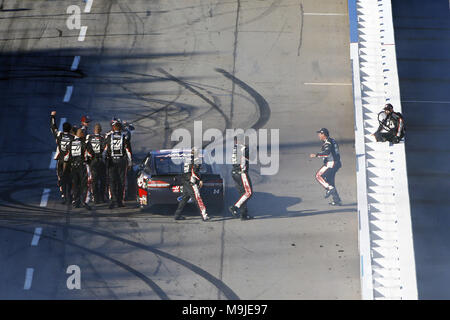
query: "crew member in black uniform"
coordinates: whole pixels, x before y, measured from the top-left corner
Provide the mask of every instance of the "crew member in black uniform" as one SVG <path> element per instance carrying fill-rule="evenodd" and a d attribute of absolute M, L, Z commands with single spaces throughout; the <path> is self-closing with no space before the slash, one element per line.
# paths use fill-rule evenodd
<path fill-rule="evenodd" d="M 88 150 L 84 141 L 83 129 L 79 128 L 76 135 L 69 145 L 64 160 L 66 166 L 70 166 L 72 183 L 73 185 L 73 205 L 75 208 L 79 208 L 81 203 L 86 209 L 91 210 L 90 206 L 87 203 L 87 188 L 88 170 L 87 161 L 93 156 Z"/>
<path fill-rule="evenodd" d="M 111 201 L 109 208 L 113 209 L 116 204 L 119 207 L 124 207 L 125 183 L 127 168 L 132 166 L 132 152 L 130 142 L 122 132 L 120 123 L 115 123 L 113 126 L 113 132 L 106 137 L 105 142 L 105 147 L 103 153 L 103 157 L 107 162 L 109 185 L 109 190 Z"/>
<path fill-rule="evenodd" d="M 253 194 L 252 189 L 252 184 L 248 173 L 249 165 L 249 149 L 248 145 L 237 144 L 237 137 L 234 137 L 234 146 L 232 156 L 232 177 L 235 182 L 235 186 L 238 191 L 240 197 L 236 203 L 229 208 L 230 211 L 235 218 L 239 216 L 238 209 L 240 212 L 241 220 L 248 220 L 253 219 L 253 216 L 248 215 L 247 202 Z"/>
<path fill-rule="evenodd" d="M 201 197 L 200 192 L 200 188 L 202 187 L 203 183 L 200 176 L 200 160 L 196 154 L 196 150 L 193 148 L 190 155 L 186 160 L 184 164 L 184 171 L 182 179 L 183 183 L 182 187 L 183 189 L 183 193 L 182 198 L 175 212 L 174 219 L 177 220 L 183 220 L 186 218 L 181 215 L 183 209 L 187 202 L 191 199 L 196 203 L 199 209 L 202 216 L 203 221 L 211 220 L 206 211 L 206 208 Z"/>
<path fill-rule="evenodd" d="M 63 123 L 62 127 L 63 131 L 59 131 L 56 125 L 56 111 L 51 111 L 51 130 L 56 140 L 57 148 L 55 153 L 54 160 L 57 160 L 56 170 L 59 188 L 63 204 L 66 204 L 68 199 L 68 203 L 70 203 L 71 186 L 70 172 L 70 168 L 66 168 L 64 171 L 64 156 L 67 152 L 67 148 L 70 143 L 74 138 L 72 134 L 70 133 L 71 129 L 71 124 L 67 122 Z"/>
<path fill-rule="evenodd" d="M 91 186 L 95 204 L 104 203 L 105 201 L 104 197 L 106 189 L 105 190 L 106 176 L 106 168 L 105 163 L 102 157 L 102 154 L 105 147 L 105 138 L 101 133 L 102 129 L 100 124 L 98 122 L 94 127 L 94 134 L 91 134 L 86 137 L 87 148 L 91 151 L 93 157 L 90 162 L 90 169 L 92 178 L 92 182 Z"/>
<path fill-rule="evenodd" d="M 404 120 L 402 114 L 394 111 L 393 106 L 389 103 L 385 105 L 384 110 L 380 112 L 378 116 L 379 126 L 377 130 L 373 135 L 376 138 L 377 142 L 384 142 L 388 141 L 392 143 L 399 143 L 404 136 L 405 132 Z"/>
<path fill-rule="evenodd" d="M 310 154 L 311 158 L 317 157 L 319 158 L 323 158 L 324 163 L 322 167 L 317 171 L 316 175 L 316 179 L 326 190 L 325 198 L 328 198 L 331 194 L 333 199 L 330 205 L 337 206 L 341 206 L 341 200 L 336 189 L 335 184 L 335 176 L 337 172 L 341 166 L 339 147 L 336 141 L 329 136 L 329 132 L 325 127 L 317 131 L 319 139 L 324 142 L 321 149 L 321 152 L 314 154 Z"/>

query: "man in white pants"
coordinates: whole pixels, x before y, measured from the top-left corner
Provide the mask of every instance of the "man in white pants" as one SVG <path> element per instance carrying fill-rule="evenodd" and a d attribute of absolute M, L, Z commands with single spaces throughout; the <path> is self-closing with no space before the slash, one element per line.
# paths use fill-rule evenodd
<path fill-rule="evenodd" d="M 310 154 L 310 158 L 322 158 L 324 162 L 322 167 L 318 170 L 315 176 L 317 181 L 326 189 L 325 199 L 332 195 L 333 200 L 329 205 L 337 206 L 341 206 L 341 200 L 336 189 L 335 184 L 335 177 L 336 173 L 341 166 L 339 147 L 336 141 L 329 136 L 329 132 L 325 127 L 317 131 L 319 139 L 323 142 L 321 152 L 314 154 Z"/>
<path fill-rule="evenodd" d="M 249 163 L 249 150 L 248 145 L 238 144 L 237 141 L 237 137 L 234 137 L 234 145 L 232 157 L 232 177 L 235 182 L 236 189 L 238 190 L 240 196 L 236 203 L 231 207 L 229 209 L 231 213 L 235 218 L 239 216 L 238 210 L 240 210 L 241 216 L 241 220 L 248 220 L 253 219 L 253 216 L 248 215 L 247 202 L 253 194 L 251 181 L 248 173 Z"/>

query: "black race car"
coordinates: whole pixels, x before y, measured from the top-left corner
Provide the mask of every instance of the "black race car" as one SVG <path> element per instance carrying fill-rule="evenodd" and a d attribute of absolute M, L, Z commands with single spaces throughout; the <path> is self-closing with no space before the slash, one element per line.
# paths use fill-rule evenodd
<path fill-rule="evenodd" d="M 169 149 L 165 150 L 150 151 L 139 167 L 137 174 L 137 199 L 141 209 L 142 210 L 154 204 L 176 204 L 182 199 L 182 176 L 184 168 L 184 163 L 191 153 L 191 149 Z M 205 153 L 202 149 L 199 153 L 203 159 L 200 171 L 203 186 L 200 190 L 202 198 L 207 208 L 212 207 L 219 211 L 223 209 L 224 201 L 224 182 L 219 172 L 216 170 L 214 165 L 210 165 L 205 157 Z"/>

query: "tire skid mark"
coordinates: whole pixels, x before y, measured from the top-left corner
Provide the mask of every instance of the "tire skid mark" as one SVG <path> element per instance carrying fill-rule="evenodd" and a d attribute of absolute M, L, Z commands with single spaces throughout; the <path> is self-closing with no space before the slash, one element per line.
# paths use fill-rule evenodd
<path fill-rule="evenodd" d="M 6 217 L 5 220 L 12 221 L 27 222 L 31 221 L 54 226 L 59 227 L 63 227 L 74 230 L 85 232 L 92 235 L 97 235 L 112 240 L 118 241 L 154 254 L 177 263 L 181 265 L 200 276 L 212 284 L 222 292 L 228 300 L 239 300 L 239 297 L 224 283 L 219 279 L 213 276 L 213 275 L 197 266 L 187 261 L 168 253 L 144 244 L 120 237 L 105 231 L 96 230 L 94 229 L 77 225 L 66 225 L 61 223 L 44 221 L 42 220 L 29 220 L 18 218 L 14 218 Z M 77 246 L 79 245 L 67 242 L 68 245 L 73 245 Z M 85 248 L 87 249 L 92 251 L 91 249 Z M 82 248 L 84 247 L 78 246 Z"/>
<path fill-rule="evenodd" d="M 300 56 L 300 50 L 302 45 L 302 41 L 304 25 L 304 12 L 303 5 L 304 4 L 300 3 L 300 19 L 301 17 L 299 36 L 299 43 L 297 51 L 297 56 Z"/>
<path fill-rule="evenodd" d="M 199 97 L 210 105 L 224 118 L 225 122 L 225 128 L 229 128 L 230 126 L 230 120 L 224 112 L 212 101 L 204 95 L 195 89 L 187 83 L 177 78 L 166 71 L 162 68 L 158 68 L 158 71 L 165 75 L 167 78 L 179 84 Z"/>
<path fill-rule="evenodd" d="M 238 85 L 255 99 L 259 109 L 259 117 L 257 121 L 250 127 L 254 129 L 258 129 L 264 126 L 268 121 L 270 119 L 271 111 L 270 107 L 267 101 L 255 90 L 244 82 L 234 76 L 226 71 L 219 68 L 214 69 Z"/>
<path fill-rule="evenodd" d="M 93 255 L 97 256 L 101 258 L 109 261 L 127 271 L 143 281 L 145 283 L 163 300 L 169 300 L 169 298 L 165 292 L 154 282 L 149 278 L 140 272 L 126 264 L 120 261 L 110 257 L 102 253 L 77 244 L 73 242 L 56 238 L 52 236 L 46 235 L 41 235 L 42 238 L 44 238 L 55 241 L 62 242 L 66 245 L 68 245 L 87 252 Z M 31 234 L 33 232 L 17 228 L 0 225 L 0 228 Z"/>
<path fill-rule="evenodd" d="M 278 0 L 274 0 L 269 7 L 265 7 L 261 8 L 262 7 L 247 9 L 246 11 L 254 10 L 265 9 L 262 13 L 246 21 L 239 23 L 239 26 L 244 26 L 261 19 L 271 14 L 272 12 L 280 7 L 284 7 L 279 5 L 282 1 Z M 220 32 L 232 29 L 234 26 L 232 27 L 226 27 L 215 31 L 220 31 Z M 235 11 L 228 11 L 230 12 L 225 12 L 218 15 L 223 15 L 228 14 L 235 13 Z M 244 2 L 248 2 L 246 1 L 238 0 L 240 3 Z"/>

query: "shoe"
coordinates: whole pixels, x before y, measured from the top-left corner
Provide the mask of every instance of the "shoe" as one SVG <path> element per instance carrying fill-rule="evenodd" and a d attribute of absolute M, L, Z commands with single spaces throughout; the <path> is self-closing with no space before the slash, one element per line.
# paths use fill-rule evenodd
<path fill-rule="evenodd" d="M 204 217 L 202 217 L 202 220 L 205 222 L 211 220 L 211 218 L 207 215 Z"/>
<path fill-rule="evenodd" d="M 334 189 L 334 188 L 327 190 L 324 198 L 327 198 L 333 193 Z"/>
<path fill-rule="evenodd" d="M 233 206 L 231 206 L 230 208 L 229 206 L 229 211 L 230 211 L 233 217 L 237 218 L 239 215 L 238 210 L 237 212 L 237 207 Z"/>
<path fill-rule="evenodd" d="M 125 204 L 121 202 L 119 204 L 118 202 L 118 207 L 125 207 Z"/>
<path fill-rule="evenodd" d="M 86 203 L 83 204 L 83 205 L 85 209 L 86 209 L 90 211 L 91 209 L 91 207 Z"/>
<path fill-rule="evenodd" d="M 342 204 L 340 200 L 338 201 L 333 201 L 329 203 L 330 205 L 335 206 L 341 206 Z"/>
<path fill-rule="evenodd" d="M 184 216 L 180 215 L 177 215 L 173 218 L 176 220 L 185 220 L 186 218 Z"/>
<path fill-rule="evenodd" d="M 109 209 L 113 209 L 115 207 L 115 203 L 113 202 L 111 202 L 109 206 Z"/>
<path fill-rule="evenodd" d="M 241 216 L 241 220 L 245 221 L 248 220 L 254 219 L 254 217 L 246 214 Z"/>
<path fill-rule="evenodd" d="M 80 203 L 73 203 L 72 206 L 73 204 L 73 208 L 80 208 L 80 206 L 81 208 Z"/>

